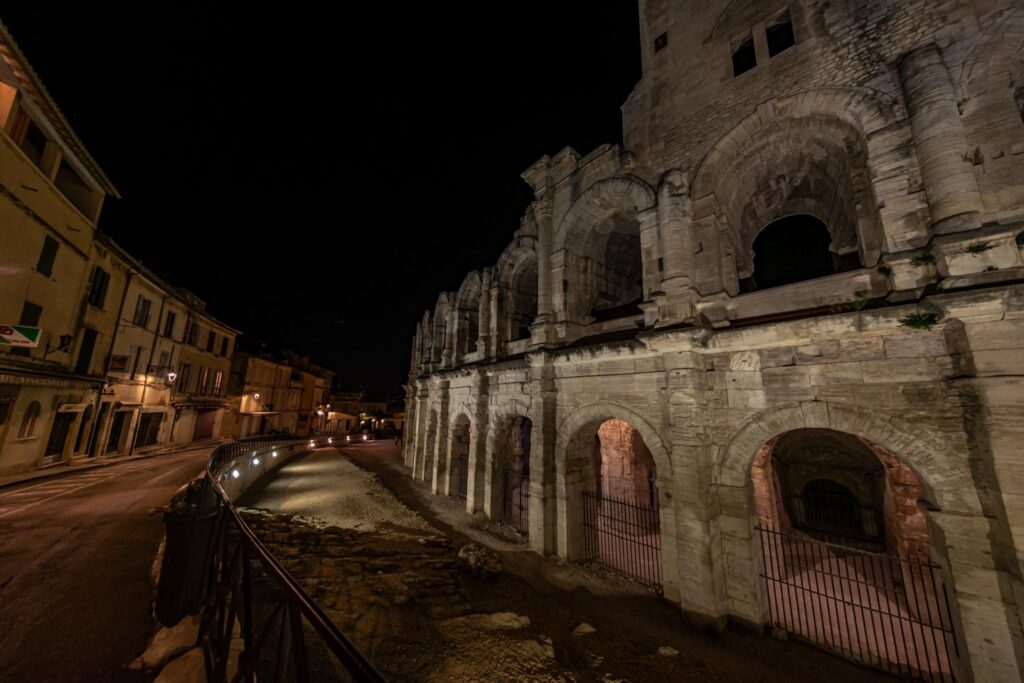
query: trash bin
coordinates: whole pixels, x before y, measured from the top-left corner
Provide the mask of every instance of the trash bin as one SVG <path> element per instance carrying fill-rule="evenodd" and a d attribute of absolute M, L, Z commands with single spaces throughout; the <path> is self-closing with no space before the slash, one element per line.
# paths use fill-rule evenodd
<path fill-rule="evenodd" d="M 210 572 L 215 529 L 220 509 L 220 502 L 211 482 L 204 476 L 188 483 L 173 496 L 170 508 L 163 517 L 166 529 L 166 538 L 156 597 L 156 617 L 162 625 L 172 627 L 187 615 L 198 613 L 204 598 Z"/>

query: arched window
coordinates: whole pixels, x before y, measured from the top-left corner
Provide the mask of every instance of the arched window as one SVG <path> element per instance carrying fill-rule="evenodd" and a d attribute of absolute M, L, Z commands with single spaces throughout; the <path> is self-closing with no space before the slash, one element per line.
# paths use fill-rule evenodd
<path fill-rule="evenodd" d="M 741 291 L 753 291 L 785 285 L 860 268 L 859 256 L 856 251 L 841 256 L 830 251 L 831 235 L 823 222 L 811 215 L 793 215 L 778 220 L 765 227 L 753 241 L 754 269 L 751 277 L 741 281 Z"/>
<path fill-rule="evenodd" d="M 24 413 L 19 431 L 19 438 L 28 438 L 34 436 L 37 421 L 41 411 L 40 405 L 38 401 L 32 401 Z"/>

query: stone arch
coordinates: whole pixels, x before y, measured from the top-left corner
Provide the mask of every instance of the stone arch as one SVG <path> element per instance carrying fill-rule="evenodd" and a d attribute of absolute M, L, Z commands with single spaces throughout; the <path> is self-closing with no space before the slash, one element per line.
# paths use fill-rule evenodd
<path fill-rule="evenodd" d="M 446 484 L 443 491 L 448 495 L 466 499 L 468 495 L 469 472 L 473 437 L 472 423 L 466 411 L 460 411 L 452 421 L 448 431 L 449 437 L 448 457 L 444 469 L 446 473 Z"/>
<path fill-rule="evenodd" d="M 455 298 L 456 327 L 454 331 L 454 352 L 460 362 L 465 354 L 476 352 L 480 332 L 479 325 L 479 315 L 482 287 L 480 273 L 472 270 L 464 279 Z"/>
<path fill-rule="evenodd" d="M 641 247 L 641 232 L 653 226 L 648 217 L 649 211 L 656 203 L 656 192 L 644 181 L 631 176 L 617 176 L 594 183 L 577 199 L 557 227 L 552 246 L 552 277 L 555 312 L 564 319 L 581 324 L 591 322 L 591 311 L 614 311 L 610 315 L 619 316 L 621 308 L 633 306 L 655 288 L 657 252 Z"/>
<path fill-rule="evenodd" d="M 751 244 L 757 232 L 771 222 L 795 214 L 812 215 L 829 226 L 835 255 L 854 254 L 865 267 L 876 265 L 886 239 L 883 207 L 888 199 L 906 201 L 902 190 L 874 182 L 877 167 L 889 156 L 898 159 L 909 184 L 915 162 L 900 150 L 894 136 L 871 136 L 896 124 L 895 103 L 873 91 L 860 88 L 820 88 L 768 101 L 724 135 L 701 161 L 691 186 L 695 205 L 706 207 L 698 218 L 697 231 L 716 241 L 721 258 L 705 266 L 721 270 L 721 283 L 730 294 L 738 293 L 740 280 L 750 275 L 752 262 Z M 890 215 L 892 221 L 913 222 L 904 211 Z"/>
<path fill-rule="evenodd" d="M 764 411 L 748 418 L 714 457 L 711 477 L 719 512 L 717 524 L 723 535 L 717 540 L 721 565 L 715 570 L 723 583 L 722 610 L 755 623 L 765 622 L 767 606 L 758 567 L 761 560 L 760 540 L 755 532 L 756 516 L 751 467 L 763 448 L 781 434 L 802 429 L 825 429 L 853 436 L 878 445 L 912 471 L 921 486 L 921 496 L 927 503 L 926 515 L 935 534 L 944 534 L 943 519 L 981 516 L 982 512 L 968 467 L 951 468 L 948 464 L 963 458 L 943 437 L 916 427 L 896 417 L 859 407 L 818 401 L 801 404 L 790 404 Z M 937 550 L 942 543 L 934 543 Z"/>
<path fill-rule="evenodd" d="M 556 528 L 557 550 L 559 556 L 570 560 L 578 558 L 582 549 L 582 534 L 577 532 L 582 524 L 582 500 L 578 473 L 573 470 L 574 464 L 579 461 L 583 450 L 592 449 L 598 428 L 605 422 L 612 419 L 622 420 L 638 432 L 651 456 L 656 468 L 660 511 L 661 571 L 663 586 L 666 595 L 678 595 L 676 521 L 672 492 L 674 487 L 674 473 L 669 447 L 656 428 L 640 414 L 624 405 L 608 402 L 583 405 L 561 421 L 557 431 L 555 448 Z"/>
<path fill-rule="evenodd" d="M 507 405 L 501 414 L 491 419 L 486 452 L 485 472 L 487 493 L 486 491 L 485 512 L 490 519 L 495 520 L 505 519 L 506 514 L 507 474 L 514 464 L 511 451 L 512 433 L 518 422 L 527 421 L 532 427 L 532 421 L 528 405 L 515 400 L 511 405 Z M 536 435 L 530 433 L 530 444 L 524 456 L 528 457 L 533 451 L 533 441 Z M 520 470 L 523 464 L 530 471 L 530 462 L 520 462 Z M 529 480 L 524 494 L 528 497 Z M 526 534 L 528 529 L 521 529 Z"/>
<path fill-rule="evenodd" d="M 449 333 L 448 324 L 450 308 L 450 301 L 448 293 L 442 292 L 439 296 L 434 310 L 433 319 L 431 353 L 430 360 L 436 365 L 443 364 L 450 360 L 451 350 L 449 342 Z"/>
<path fill-rule="evenodd" d="M 528 327 L 536 317 L 538 305 L 538 278 L 536 240 L 533 236 L 524 236 L 518 238 L 505 249 L 497 263 L 495 271 L 496 284 L 500 290 L 499 311 L 497 323 L 499 339 L 503 341 L 514 341 L 529 337 Z"/>

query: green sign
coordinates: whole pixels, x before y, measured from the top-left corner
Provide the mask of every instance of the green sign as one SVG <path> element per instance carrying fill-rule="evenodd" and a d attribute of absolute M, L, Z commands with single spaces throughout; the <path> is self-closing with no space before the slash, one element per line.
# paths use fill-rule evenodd
<path fill-rule="evenodd" d="M 8 325 L 0 324 L 0 346 L 13 346 L 31 348 L 37 347 L 41 331 L 39 327 L 35 327 L 20 325 Z"/>

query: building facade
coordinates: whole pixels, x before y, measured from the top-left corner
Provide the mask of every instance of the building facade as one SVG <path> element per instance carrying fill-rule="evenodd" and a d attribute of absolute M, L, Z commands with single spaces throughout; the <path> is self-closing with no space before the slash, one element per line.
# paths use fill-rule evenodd
<path fill-rule="evenodd" d="M 117 256 L 129 274 L 116 335 L 106 371 L 108 379 L 96 426 L 98 443 L 92 455 L 124 455 L 177 443 L 185 443 L 220 436 L 227 406 L 227 378 L 238 332 L 205 313 L 205 303 L 189 292 L 175 287 L 158 277 L 107 238 L 101 236 L 98 243 Z"/>
<path fill-rule="evenodd" d="M 0 259 L 0 338 L 6 340 L 39 330 L 35 345 L 15 346 L 0 340 L 0 475 L 14 474 L 87 457 L 127 455 L 142 449 L 218 436 L 226 407 L 227 377 L 237 331 L 208 315 L 201 299 L 160 279 L 96 228 L 105 197 L 119 194 L 78 139 L 4 26 L 0 24 Z"/>
<path fill-rule="evenodd" d="M 624 144 L 544 157 L 521 174 L 536 195 L 512 241 L 494 265 L 469 274 L 456 291 L 442 293 L 417 325 L 412 347 L 403 456 L 414 477 L 429 481 L 437 494 L 463 496 L 467 508 L 517 526 L 537 553 L 601 562 L 653 585 L 688 613 L 713 622 L 773 626 L 826 648 L 911 677 L 940 680 L 1020 680 L 1024 666 L 1024 482 L 1017 474 L 1024 462 L 1024 283 L 1024 8 L 1009 0 L 787 2 L 640 0 L 643 77 L 623 106 Z"/>
<path fill-rule="evenodd" d="M 99 256 L 92 245 L 104 198 L 119 195 L 62 115 L 4 26 L 0 25 L 0 266 L 0 326 L 20 325 L 39 330 L 36 347 L 0 343 L 0 474 L 11 474 L 70 460 L 89 451 L 92 423 L 103 382 L 104 360 L 112 341 L 122 281 L 97 276 Z"/>
<path fill-rule="evenodd" d="M 234 436 L 242 437 L 277 432 L 304 435 L 327 429 L 327 395 L 333 375 L 331 371 L 313 365 L 306 359 L 289 356 L 284 362 L 239 351 L 231 367 L 230 388 L 235 414 Z"/>

